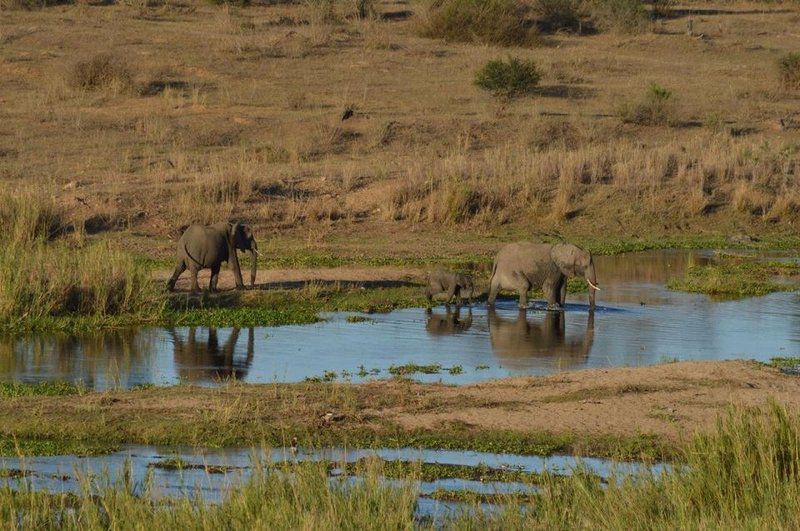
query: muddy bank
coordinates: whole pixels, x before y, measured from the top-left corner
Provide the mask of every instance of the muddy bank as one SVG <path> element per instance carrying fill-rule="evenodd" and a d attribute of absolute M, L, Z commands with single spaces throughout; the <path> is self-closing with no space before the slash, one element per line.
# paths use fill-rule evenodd
<path fill-rule="evenodd" d="M 550 376 L 499 380 L 457 387 L 395 379 L 361 384 L 230 384 L 212 389 L 185 385 L 53 397 L 31 396 L 0 400 L 0 433 L 6 438 L 15 437 L 24 440 L 91 441 L 108 444 L 126 443 L 219 446 L 286 445 L 296 436 L 302 445 L 338 444 L 454 448 L 534 454 L 571 453 L 587 455 L 635 456 L 642 453 L 662 457 L 681 445 L 696 431 L 708 431 L 729 405 L 763 407 L 773 399 L 794 409 L 800 405 L 800 380 L 750 361 L 669 363 L 650 367 L 584 370 Z"/>

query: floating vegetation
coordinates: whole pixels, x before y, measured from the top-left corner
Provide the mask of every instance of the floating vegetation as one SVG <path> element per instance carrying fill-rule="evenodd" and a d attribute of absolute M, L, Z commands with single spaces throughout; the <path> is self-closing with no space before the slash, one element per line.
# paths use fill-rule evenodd
<path fill-rule="evenodd" d="M 203 470 L 209 474 L 224 474 L 239 468 L 226 465 L 215 465 L 191 463 L 183 459 L 178 456 L 174 456 L 166 459 L 154 462 L 148 464 L 148 467 L 166 470 Z"/>
<path fill-rule="evenodd" d="M 373 319 L 359 315 L 351 315 L 346 318 L 347 323 L 357 323 L 370 322 L 374 322 L 374 319 Z"/>

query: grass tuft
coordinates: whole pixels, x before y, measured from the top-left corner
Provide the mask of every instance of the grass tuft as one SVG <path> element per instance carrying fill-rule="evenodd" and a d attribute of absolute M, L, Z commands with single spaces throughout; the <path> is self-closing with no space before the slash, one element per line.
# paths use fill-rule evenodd
<path fill-rule="evenodd" d="M 780 82 L 783 88 L 791 90 L 796 90 L 800 89 L 800 53 L 787 53 L 780 58 L 778 62 L 778 70 Z"/>
<path fill-rule="evenodd" d="M 87 91 L 105 90 L 116 93 L 124 92 L 131 89 L 133 85 L 133 74 L 132 70 L 126 61 L 120 57 L 105 53 L 95 55 L 90 58 L 75 63 L 69 75 L 69 84 L 77 89 Z"/>

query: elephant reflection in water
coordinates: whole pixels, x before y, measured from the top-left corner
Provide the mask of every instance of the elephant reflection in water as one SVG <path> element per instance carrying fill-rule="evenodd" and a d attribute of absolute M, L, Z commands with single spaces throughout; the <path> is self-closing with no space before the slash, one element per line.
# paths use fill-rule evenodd
<path fill-rule="evenodd" d="M 244 358 L 236 356 L 236 349 L 240 332 L 240 328 L 233 328 L 224 344 L 220 345 L 216 328 L 208 328 L 208 335 L 206 341 L 198 337 L 196 326 L 188 329 L 186 341 L 182 340 L 175 330 L 170 330 L 174 347 L 174 358 L 179 377 L 190 382 L 233 379 L 239 380 L 246 378 L 254 357 L 254 331 L 252 327 L 248 329 L 247 348 Z"/>
<path fill-rule="evenodd" d="M 491 348 L 502 366 L 513 369 L 528 368 L 532 359 L 546 360 L 557 368 L 573 368 L 586 362 L 594 340 L 594 312 L 589 312 L 586 330 L 582 338 L 567 339 L 565 332 L 565 313 L 548 311 L 540 322 L 534 319 L 528 320 L 525 311 L 520 311 L 516 319 L 500 317 L 491 307 L 488 312 L 488 318 Z"/>
<path fill-rule="evenodd" d="M 473 318 L 471 309 L 469 309 L 467 316 L 462 319 L 459 307 L 454 312 L 448 307 L 445 314 L 434 313 L 430 310 L 427 311 L 426 330 L 430 335 L 437 336 L 450 335 L 460 333 L 469 329 L 472 325 Z"/>

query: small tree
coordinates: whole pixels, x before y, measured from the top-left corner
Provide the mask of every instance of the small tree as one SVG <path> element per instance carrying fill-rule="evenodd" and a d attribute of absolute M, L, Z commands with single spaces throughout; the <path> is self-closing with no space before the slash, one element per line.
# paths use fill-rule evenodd
<path fill-rule="evenodd" d="M 476 73 L 475 84 L 479 87 L 490 92 L 497 97 L 510 99 L 533 91 L 541 80 L 541 75 L 534 61 L 521 59 L 510 56 L 507 60 L 493 60 L 488 62 Z"/>

